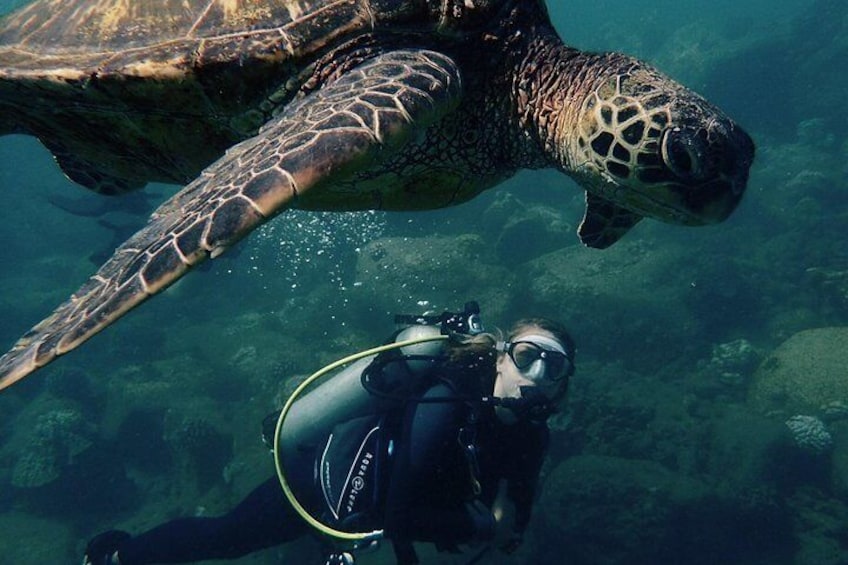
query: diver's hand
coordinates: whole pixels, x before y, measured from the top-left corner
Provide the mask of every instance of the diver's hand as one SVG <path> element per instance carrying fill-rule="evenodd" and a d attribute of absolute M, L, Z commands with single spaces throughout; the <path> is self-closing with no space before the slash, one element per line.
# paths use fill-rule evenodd
<path fill-rule="evenodd" d="M 340 552 L 329 555 L 324 565 L 352 565 L 356 562 L 352 553 L 346 552 Z"/>
<path fill-rule="evenodd" d="M 475 499 L 464 504 L 469 517 L 472 521 L 473 525 L 473 537 L 466 542 L 471 546 L 486 545 L 491 544 L 496 535 L 496 523 L 492 513 L 489 508 L 478 499 Z M 452 544 L 447 546 L 443 545 L 443 547 L 451 547 Z"/>
<path fill-rule="evenodd" d="M 495 534 L 492 545 L 507 554 L 511 554 L 518 549 L 522 542 L 523 538 L 521 533 L 516 531 L 515 526 L 516 507 L 512 500 L 507 496 L 508 488 L 507 481 L 502 480 L 499 485 L 498 493 L 492 505 L 492 511 L 495 521 Z"/>
<path fill-rule="evenodd" d="M 132 537 L 126 532 L 115 530 L 111 530 L 97 535 L 88 542 L 83 562 L 83 565 L 120 565 L 119 555 L 118 554 L 122 545 Z"/>
<path fill-rule="evenodd" d="M 509 538 L 505 541 L 498 545 L 498 549 L 506 555 L 510 555 L 516 551 L 517 551 L 523 542 L 523 534 L 519 532 L 512 532 Z"/>

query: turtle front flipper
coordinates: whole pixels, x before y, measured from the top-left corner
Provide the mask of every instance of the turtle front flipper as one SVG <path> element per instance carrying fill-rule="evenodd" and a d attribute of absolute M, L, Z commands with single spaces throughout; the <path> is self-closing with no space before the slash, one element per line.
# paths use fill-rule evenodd
<path fill-rule="evenodd" d="M 590 248 L 604 249 L 615 243 L 643 218 L 641 215 L 626 209 L 600 197 L 586 192 L 586 208 L 583 219 L 578 229 L 578 234 L 582 243 Z"/>
<path fill-rule="evenodd" d="M 462 89 L 458 69 L 450 59 L 432 51 L 408 50 L 385 53 L 349 71 L 332 83 L 290 105 L 255 136 L 235 146 L 196 179 L 154 212 L 147 225 L 119 247 L 108 261 L 71 298 L 19 340 L 0 360 L 0 389 L 5 388 L 76 347 L 147 298 L 167 287 L 200 261 L 219 254 L 309 191 L 323 190 L 367 162 L 390 157 L 409 137 L 410 130 L 426 127 L 457 106 Z"/>

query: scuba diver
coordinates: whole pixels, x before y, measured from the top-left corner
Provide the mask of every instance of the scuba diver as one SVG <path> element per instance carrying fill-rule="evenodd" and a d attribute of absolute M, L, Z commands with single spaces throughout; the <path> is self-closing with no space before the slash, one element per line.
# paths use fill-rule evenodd
<path fill-rule="evenodd" d="M 419 563 L 413 542 L 432 542 L 439 551 L 459 552 L 459 546 L 480 547 L 475 562 L 493 547 L 509 554 L 518 548 L 529 522 L 539 473 L 548 447 L 549 432 L 546 421 L 564 398 L 574 367 L 575 345 L 563 325 L 545 318 L 520 319 L 504 339 L 483 331 L 477 305 L 470 301 L 463 312 L 432 316 L 398 316 L 398 322 L 412 324 L 396 333 L 380 353 L 366 356 L 295 400 L 300 385 L 281 412 L 266 418 L 264 436 L 274 452 L 279 476 L 260 485 L 229 513 L 219 517 L 189 517 L 172 520 L 136 536 L 115 529 L 98 535 L 88 542 L 83 565 L 128 565 L 183 563 L 214 559 L 233 559 L 318 532 L 349 536 L 347 542 L 331 544 L 327 565 L 353 564 L 355 553 L 372 549 L 383 539 L 391 542 L 399 565 Z M 346 416 L 334 415 L 333 398 Z"/>

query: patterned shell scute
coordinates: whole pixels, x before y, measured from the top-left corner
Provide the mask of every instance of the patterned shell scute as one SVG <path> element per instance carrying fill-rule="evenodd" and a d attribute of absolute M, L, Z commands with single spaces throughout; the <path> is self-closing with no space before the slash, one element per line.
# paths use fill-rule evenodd
<path fill-rule="evenodd" d="M 0 23 L 0 46 L 12 46 L 60 55 L 87 54 L 98 51 L 115 53 L 170 42 L 200 41 L 206 39 L 225 39 L 231 36 L 233 40 L 249 35 L 281 32 L 310 35 L 318 33 L 329 34 L 348 23 L 355 22 L 358 27 L 371 26 L 375 17 L 370 0 L 36 0 Z M 397 0 L 398 12 L 406 12 L 410 15 L 421 11 L 420 5 Z"/>

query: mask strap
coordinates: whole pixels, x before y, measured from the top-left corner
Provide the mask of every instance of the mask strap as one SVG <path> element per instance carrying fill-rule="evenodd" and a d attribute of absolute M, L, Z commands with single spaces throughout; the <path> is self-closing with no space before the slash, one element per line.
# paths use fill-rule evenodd
<path fill-rule="evenodd" d="M 568 357 L 567 353 L 559 341 L 550 337 L 541 335 L 532 334 L 524 335 L 512 342 L 529 342 L 546 347 L 543 348 L 558 352 Z"/>

